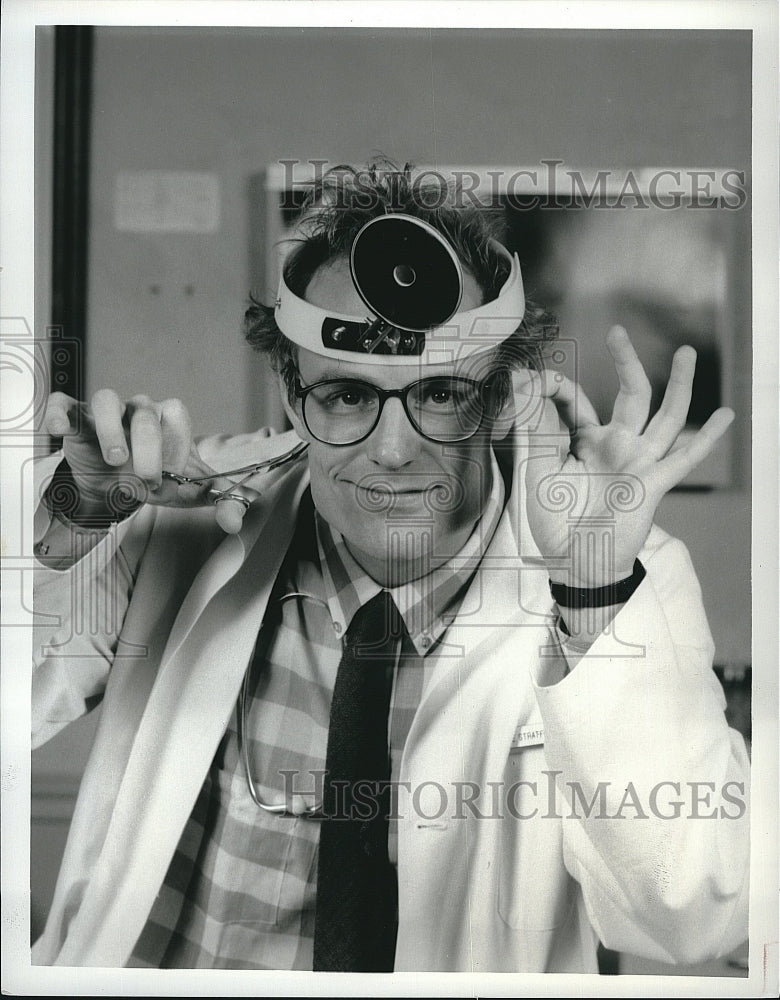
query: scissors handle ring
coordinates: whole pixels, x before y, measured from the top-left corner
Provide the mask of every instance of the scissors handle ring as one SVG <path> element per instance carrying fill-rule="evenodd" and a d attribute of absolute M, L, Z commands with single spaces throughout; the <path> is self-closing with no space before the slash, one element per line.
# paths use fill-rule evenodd
<path fill-rule="evenodd" d="M 249 499 L 237 493 L 230 493 L 211 488 L 206 495 L 215 505 L 224 500 L 233 500 L 241 503 L 245 511 L 249 509 L 251 502 Z"/>

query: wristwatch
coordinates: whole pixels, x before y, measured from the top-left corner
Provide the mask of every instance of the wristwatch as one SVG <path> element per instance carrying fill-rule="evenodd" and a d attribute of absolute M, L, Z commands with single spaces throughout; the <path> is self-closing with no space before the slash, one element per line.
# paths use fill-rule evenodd
<path fill-rule="evenodd" d="M 632 595 L 645 577 L 646 572 L 638 557 L 634 563 L 632 574 L 628 577 L 610 584 L 596 588 L 586 588 L 568 587 L 562 584 L 549 581 L 550 591 L 557 604 L 561 607 L 578 609 L 607 607 L 613 605 L 625 603 Z"/>

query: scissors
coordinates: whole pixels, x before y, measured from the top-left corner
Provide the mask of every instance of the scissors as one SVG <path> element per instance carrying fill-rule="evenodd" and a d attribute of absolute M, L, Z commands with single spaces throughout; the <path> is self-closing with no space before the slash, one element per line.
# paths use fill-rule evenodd
<path fill-rule="evenodd" d="M 284 465 L 297 460 L 307 451 L 308 443 L 300 442 L 292 448 L 280 455 L 257 463 L 223 473 L 219 472 L 198 477 L 191 477 L 181 474 L 163 470 L 162 477 L 178 484 L 199 486 L 218 478 L 241 476 L 238 481 L 232 481 L 227 489 L 223 490 L 212 487 L 208 490 L 206 496 L 215 504 L 223 500 L 234 500 L 241 503 L 247 510 L 251 503 L 246 497 L 231 491 L 243 485 L 259 472 L 269 472 Z"/>

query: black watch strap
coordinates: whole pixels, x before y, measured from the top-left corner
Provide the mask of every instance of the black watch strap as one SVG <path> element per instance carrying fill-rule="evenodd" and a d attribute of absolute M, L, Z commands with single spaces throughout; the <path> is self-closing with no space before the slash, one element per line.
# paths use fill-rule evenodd
<path fill-rule="evenodd" d="M 597 588 L 574 588 L 549 581 L 550 591 L 557 604 L 561 607 L 578 609 L 587 608 L 596 608 L 625 603 L 632 595 L 645 577 L 646 572 L 638 557 L 635 561 L 632 574 L 622 580 Z"/>

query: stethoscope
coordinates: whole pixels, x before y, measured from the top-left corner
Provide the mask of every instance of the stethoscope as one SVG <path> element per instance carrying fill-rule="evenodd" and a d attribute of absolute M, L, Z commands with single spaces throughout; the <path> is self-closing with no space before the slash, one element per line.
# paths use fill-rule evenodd
<path fill-rule="evenodd" d="M 298 811 L 288 809 L 287 803 L 271 804 L 263 801 L 253 780 L 248 745 L 246 738 L 250 680 L 254 655 L 245 673 L 239 695 L 237 710 L 237 735 L 239 752 L 243 765 L 246 779 L 251 798 L 260 809 L 269 814 L 307 819 L 323 819 L 323 814 L 321 802 Z M 328 609 L 326 600 L 304 592 L 294 591 L 282 595 L 274 599 L 280 603 L 290 599 L 299 598 L 313 601 Z"/>
<path fill-rule="evenodd" d="M 258 473 L 271 471 L 300 458 L 309 446 L 304 442 L 300 442 L 283 454 L 267 460 L 223 473 L 219 472 L 198 477 L 192 477 L 163 470 L 162 476 L 181 485 L 201 485 L 217 478 L 240 476 L 238 482 L 232 482 L 226 490 L 220 490 L 214 487 L 210 488 L 206 495 L 214 504 L 230 499 L 240 502 L 247 510 L 251 503 L 246 497 L 231 491 L 241 486 Z M 252 777 L 248 743 L 246 738 L 250 677 L 254 656 L 245 672 L 239 695 L 237 710 L 237 733 L 239 752 L 243 765 L 250 795 L 256 805 L 266 813 L 311 819 L 322 819 L 322 804 L 316 804 L 299 811 L 288 810 L 286 803 L 272 804 L 264 802 L 259 793 Z M 291 592 L 274 599 L 280 602 L 293 598 L 301 598 L 311 600 L 328 607 L 324 600 L 303 592 Z"/>

